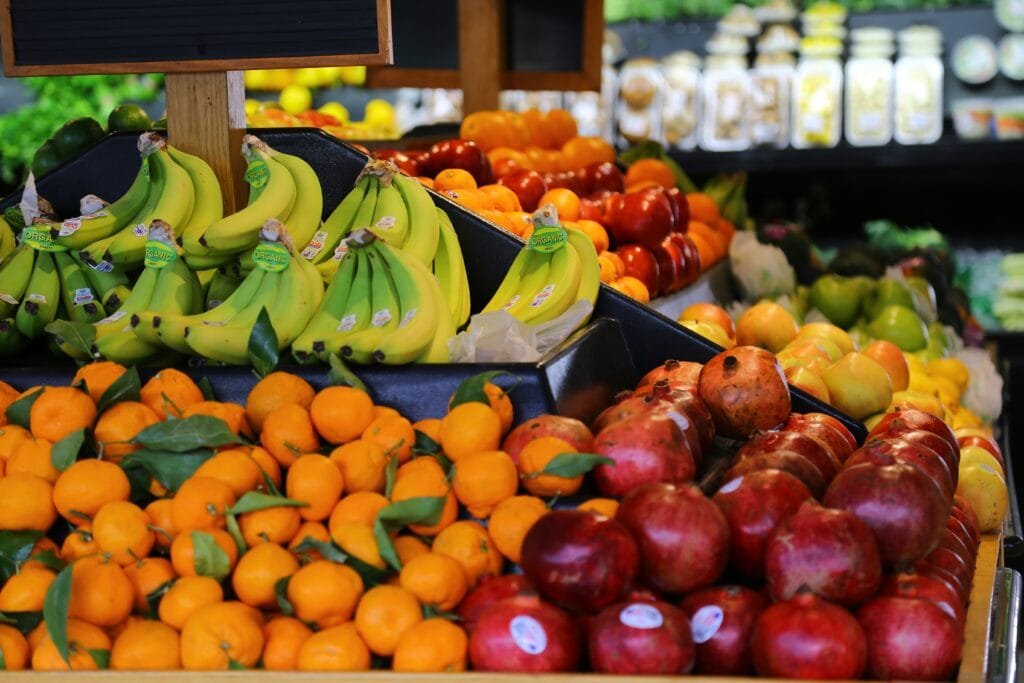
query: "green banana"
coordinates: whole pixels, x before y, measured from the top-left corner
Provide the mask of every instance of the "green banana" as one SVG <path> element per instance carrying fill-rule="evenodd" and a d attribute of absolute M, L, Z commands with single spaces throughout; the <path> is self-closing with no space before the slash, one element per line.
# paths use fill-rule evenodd
<path fill-rule="evenodd" d="M 284 221 L 291 241 L 296 250 L 306 246 L 320 227 L 323 210 L 323 193 L 318 176 L 311 166 L 304 160 L 296 156 L 279 152 L 273 158 L 291 173 L 296 189 L 296 196 L 294 205 Z"/>
<path fill-rule="evenodd" d="M 260 232 L 266 220 L 272 218 L 283 220 L 291 212 L 296 200 L 296 186 L 290 171 L 275 159 L 276 153 L 255 136 L 247 135 L 243 140 L 243 153 L 251 165 L 258 163 L 264 165 L 266 170 L 266 179 L 257 196 L 243 209 L 227 216 L 209 226 L 199 238 L 199 243 L 211 252 L 237 253 L 253 247 L 259 242 Z"/>
<path fill-rule="evenodd" d="M 305 280 L 305 290 L 291 306 L 281 306 L 279 301 L 273 318 L 279 342 L 279 350 L 286 348 L 297 338 L 305 328 L 323 299 L 325 288 L 319 273 L 314 266 L 304 259 L 293 257 L 291 266 L 298 270 Z"/>
<path fill-rule="evenodd" d="M 576 250 L 566 242 L 561 247 L 550 254 L 550 264 L 544 284 L 528 299 L 524 297 L 519 303 L 511 308 L 509 312 L 526 324 L 535 324 L 548 321 L 562 314 L 577 299 L 582 270 L 582 265 Z"/>
<path fill-rule="evenodd" d="M 11 318 L 0 319 L 0 357 L 16 355 L 25 349 L 28 344 L 28 339 L 18 330 L 15 319 Z"/>
<path fill-rule="evenodd" d="M 148 162 L 142 157 L 139 169 L 132 183 L 121 197 L 92 214 L 84 215 L 61 222 L 56 227 L 55 243 L 70 249 L 80 249 L 117 233 L 128 225 L 130 220 L 140 211 L 147 202 L 150 190 L 150 170 Z"/>
<path fill-rule="evenodd" d="M 401 248 L 409 234 L 410 226 L 410 213 L 400 192 L 395 181 L 397 170 L 395 174 L 386 173 L 378 179 L 379 188 L 377 201 L 371 221 L 370 230 L 380 239 L 393 246 Z"/>
<path fill-rule="evenodd" d="M 356 270 L 345 307 L 334 312 L 339 316 L 335 331 L 325 337 L 319 345 L 314 344 L 314 350 L 323 361 L 329 356 L 340 354 L 342 346 L 348 337 L 369 327 L 372 313 L 371 291 L 372 287 L 372 274 L 368 254 L 364 248 L 353 250 L 358 259 Z"/>
<path fill-rule="evenodd" d="M 447 308 L 447 303 L 436 278 L 420 261 L 413 256 L 381 242 L 374 245 L 384 264 L 389 270 L 394 283 L 401 310 L 401 317 L 397 328 L 379 342 L 373 352 L 373 357 L 377 362 L 389 364 L 404 364 L 412 362 L 423 355 L 432 344 L 438 325 L 440 308 Z"/>
<path fill-rule="evenodd" d="M 223 217 L 224 211 L 223 197 L 220 184 L 216 175 L 210 166 L 202 158 L 185 152 L 167 144 L 167 150 L 172 160 L 186 171 L 191 181 L 194 191 L 194 205 L 190 216 L 185 224 L 175 229 L 186 252 L 198 255 L 205 254 L 206 250 L 197 242 L 205 229 Z"/>
<path fill-rule="evenodd" d="M 152 268 L 144 268 L 132 288 L 130 293 L 125 299 L 117 311 L 96 323 L 94 327 L 98 339 L 108 335 L 131 330 L 130 317 L 134 314 L 147 309 L 157 283 L 159 270 Z"/>
<path fill-rule="evenodd" d="M 5 318 L 10 317 L 15 313 L 28 287 L 37 253 L 30 245 L 22 243 L 0 263 L 0 316 Z"/>
<path fill-rule="evenodd" d="M 320 304 L 303 331 L 292 343 L 292 355 L 300 363 L 313 362 L 323 351 L 323 338 L 337 331 L 341 318 L 346 308 L 356 274 L 361 262 L 360 251 L 348 251 L 346 256 L 340 261 L 337 272 L 327 289 Z"/>
<path fill-rule="evenodd" d="M 371 278 L 370 298 L 372 314 L 369 321 L 369 326 L 350 335 L 341 347 L 341 355 L 345 358 L 361 364 L 368 364 L 374 361 L 373 352 L 384 338 L 398 328 L 401 318 L 401 308 L 393 280 L 390 272 L 375 247 L 365 247 L 370 268 Z"/>
<path fill-rule="evenodd" d="M 106 237 L 93 242 L 78 252 L 79 259 L 91 268 L 103 272 L 110 272 L 114 270 L 114 265 L 109 259 L 108 251 L 119 233 Z M 133 227 L 123 229 L 135 229 L 135 223 Z M 157 181 L 153 181 L 155 185 Z"/>
<path fill-rule="evenodd" d="M 113 269 L 109 271 L 101 271 L 89 266 L 82 261 L 80 254 L 72 253 L 72 256 L 81 267 L 94 291 L 108 314 L 116 311 L 124 300 L 130 294 L 129 281 L 127 275 L 119 269 Z"/>
<path fill-rule="evenodd" d="M 60 290 L 64 311 L 72 321 L 88 323 L 96 322 L 105 316 L 105 311 L 89 280 L 85 269 L 67 252 L 54 252 L 53 256 L 58 272 L 60 284 Z"/>
<path fill-rule="evenodd" d="M 373 217 L 375 215 L 381 187 L 377 176 L 367 176 L 363 178 L 367 184 L 367 188 L 362 201 L 353 216 L 353 219 L 346 233 L 347 234 L 359 229 L 372 227 Z"/>
<path fill-rule="evenodd" d="M 2 262 L 7 256 L 13 252 L 17 245 L 16 237 L 13 230 L 7 221 L 0 215 L 0 262 Z"/>
<path fill-rule="evenodd" d="M 439 215 L 429 194 L 419 181 L 398 172 L 394 177 L 393 182 L 398 188 L 406 205 L 409 218 L 409 231 L 406 239 L 401 248 L 416 257 L 420 262 L 429 268 L 437 250 L 440 237 Z"/>
<path fill-rule="evenodd" d="M 53 256 L 50 252 L 40 251 L 36 256 L 29 282 L 15 316 L 16 324 L 20 332 L 31 340 L 42 335 L 46 326 L 55 319 L 60 302 L 60 283 L 56 265 Z"/>
<path fill-rule="evenodd" d="M 241 285 L 244 279 L 216 268 L 212 279 L 209 283 L 204 304 L 204 310 L 211 310 L 230 297 L 233 292 Z"/>
<path fill-rule="evenodd" d="M 459 244 L 457 235 L 447 215 L 439 208 L 435 208 L 439 225 L 439 240 L 433 262 L 433 271 L 442 289 L 456 327 L 461 327 L 468 319 L 470 312 L 470 293 L 463 255 Z"/>
<path fill-rule="evenodd" d="M 315 264 L 319 264 L 330 259 L 338 243 L 351 229 L 353 220 L 365 197 L 369 186 L 369 177 L 363 177 L 343 199 L 301 251 L 301 256 Z"/>
<path fill-rule="evenodd" d="M 569 246 L 575 249 L 581 265 L 580 283 L 578 289 L 577 300 L 585 299 L 595 305 L 600 289 L 600 266 L 597 253 L 593 243 L 587 235 L 578 229 L 567 228 Z"/>

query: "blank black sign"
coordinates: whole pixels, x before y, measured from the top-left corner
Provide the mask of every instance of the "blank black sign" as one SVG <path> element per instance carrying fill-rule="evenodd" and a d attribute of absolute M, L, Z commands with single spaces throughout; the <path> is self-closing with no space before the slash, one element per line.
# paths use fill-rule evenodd
<path fill-rule="evenodd" d="M 270 57 L 304 57 L 353 54 L 372 54 L 378 52 L 377 0 L 10 0 L 15 60 L 18 66 L 240 59 Z"/>
<path fill-rule="evenodd" d="M 578 72 L 583 70 L 583 35 L 584 0 L 507 0 L 506 44 L 507 48 L 507 71 L 536 72 L 555 71 Z"/>
<path fill-rule="evenodd" d="M 459 66 L 459 52 L 457 0 L 392 0 L 392 29 L 394 53 L 394 65 L 403 68 L 458 70 Z"/>

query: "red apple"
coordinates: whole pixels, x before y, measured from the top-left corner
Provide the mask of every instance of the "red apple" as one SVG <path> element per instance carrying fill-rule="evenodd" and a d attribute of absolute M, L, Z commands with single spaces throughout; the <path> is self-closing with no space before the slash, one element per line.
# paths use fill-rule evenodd
<path fill-rule="evenodd" d="M 804 414 L 792 413 L 782 427 L 782 431 L 787 431 L 801 433 L 814 438 L 826 445 L 837 461 L 842 463 L 850 456 L 857 447 L 856 442 L 844 425 L 830 416 L 819 414 Z M 839 428 L 831 423 L 816 419 L 813 415 L 821 415 L 835 421 Z"/>
<path fill-rule="evenodd" d="M 425 174 L 431 177 L 435 176 L 443 170 L 450 168 L 459 168 L 467 171 L 473 176 L 479 186 L 491 183 L 493 179 L 488 159 L 485 153 L 477 146 L 475 142 L 458 139 L 439 141 L 430 148 L 428 160 L 422 169 Z"/>
<path fill-rule="evenodd" d="M 637 544 L 624 525 L 617 521 L 587 511 L 571 510 L 557 510 L 543 516 L 533 524 L 523 541 L 521 563 L 524 573 L 536 587 L 541 596 L 571 610 L 595 612 L 622 599 L 631 587 L 639 568 L 639 556 Z"/>
<path fill-rule="evenodd" d="M 826 446 L 820 441 L 803 433 L 790 431 L 769 431 L 756 435 L 745 444 L 739 451 L 740 458 L 782 450 L 794 451 L 799 453 L 816 466 L 827 483 L 832 481 L 841 465 Z"/>
<path fill-rule="evenodd" d="M 667 594 L 676 594 L 711 585 L 726 568 L 729 549 L 729 525 L 721 510 L 696 487 L 656 483 L 649 483 L 634 488 L 621 501 L 616 516 L 635 537 L 639 546 L 641 561 L 641 576 L 646 583 Z"/>
<path fill-rule="evenodd" d="M 824 508 L 813 502 L 803 504 L 798 511 L 780 524 L 768 542 L 765 554 L 765 576 L 772 599 L 778 601 L 789 599 L 805 587 L 829 601 L 847 605 L 858 604 L 875 593 L 881 581 L 882 569 L 878 547 L 870 528 L 852 513 Z"/>
<path fill-rule="evenodd" d="M 925 473 L 937 486 L 944 500 L 950 500 L 954 491 L 954 483 L 947 464 L 934 450 L 912 443 L 901 438 L 873 438 L 851 456 L 846 462 L 846 467 L 866 462 L 877 466 L 893 464 L 899 462 L 910 464 Z"/>
<path fill-rule="evenodd" d="M 498 183 L 511 189 L 518 196 L 523 211 L 530 212 L 535 211 L 542 196 L 550 189 L 540 174 L 531 170 L 521 170 L 510 173 L 499 178 Z"/>
<path fill-rule="evenodd" d="M 876 598 L 863 605 L 858 612 L 858 618 L 868 639 L 868 654 L 867 673 L 872 679 L 951 680 L 960 659 L 962 637 L 955 620 L 929 600 L 886 596 Z"/>
<path fill-rule="evenodd" d="M 501 182 L 501 179 L 518 171 L 524 171 L 523 165 L 511 157 L 502 157 L 491 162 L 491 173 L 498 182 Z"/>
<path fill-rule="evenodd" d="M 602 224 L 604 219 L 603 208 L 603 201 L 586 198 L 581 198 L 580 203 L 580 219 L 590 220 Z"/>
<path fill-rule="evenodd" d="M 529 443 L 537 438 L 550 436 L 562 439 L 569 443 L 579 452 L 591 452 L 593 448 L 593 435 L 589 428 L 582 422 L 573 418 L 547 414 L 542 414 L 519 424 L 508 433 L 503 442 L 502 448 L 517 464 L 520 451 Z"/>
<path fill-rule="evenodd" d="M 691 631 L 696 647 L 696 673 L 723 676 L 741 676 L 753 673 L 751 642 L 752 633 L 758 616 L 767 606 L 767 600 L 758 592 L 746 587 L 728 585 L 708 588 L 689 594 L 681 604 L 681 608 L 691 617 Z"/>
<path fill-rule="evenodd" d="M 588 636 L 588 649 L 592 667 L 597 673 L 643 675 L 675 675 L 688 673 L 693 668 L 695 653 L 688 617 L 682 610 L 664 602 L 620 602 L 603 610 L 591 623 Z"/>
<path fill-rule="evenodd" d="M 685 233 L 690 221 L 690 212 L 688 203 L 685 194 L 675 186 L 666 190 L 667 195 L 673 203 L 675 210 L 676 219 L 674 224 L 673 231 L 679 233 Z"/>
<path fill-rule="evenodd" d="M 554 606 L 543 602 L 536 595 L 524 595 L 505 599 L 495 604 L 480 617 L 469 639 L 469 657 L 474 669 L 480 671 L 504 671 L 518 673 L 545 673 L 574 671 L 579 661 L 581 652 L 580 637 L 576 626 L 568 614 Z"/>
<path fill-rule="evenodd" d="M 503 600 L 520 594 L 535 591 L 527 578 L 520 574 L 508 574 L 499 576 L 486 575 L 481 580 L 460 602 L 456 613 L 461 619 L 460 624 L 470 635 L 474 629 L 479 618 L 494 605 Z"/>
<path fill-rule="evenodd" d="M 661 188 L 643 190 L 621 196 L 609 206 L 610 211 L 606 216 L 606 226 L 618 245 L 637 244 L 651 248 L 658 246 L 669 234 L 673 225 L 672 204 L 664 192 Z"/>
<path fill-rule="evenodd" d="M 864 672 L 867 656 L 867 643 L 864 630 L 848 611 L 807 592 L 771 606 L 761 613 L 756 623 L 752 639 L 755 668 L 760 675 L 785 678 L 846 679 L 860 678 Z"/>
<path fill-rule="evenodd" d="M 683 274 L 681 281 L 681 288 L 687 287 L 693 284 L 699 277 L 702 270 L 699 251 L 691 238 L 687 234 L 676 232 L 672 232 L 667 239 L 676 244 L 682 254 Z"/>
<path fill-rule="evenodd" d="M 938 417 L 917 409 L 899 409 L 895 412 L 886 414 L 869 433 L 868 439 L 877 434 L 887 431 L 901 432 L 916 429 L 922 429 L 933 433 L 943 438 L 958 455 L 959 447 L 956 438 L 951 429 Z"/>
<path fill-rule="evenodd" d="M 380 160 L 390 160 L 402 171 L 408 175 L 415 177 L 421 175 L 421 163 L 402 150 L 386 149 L 388 150 L 379 150 L 374 153 L 374 157 Z"/>
<path fill-rule="evenodd" d="M 794 451 L 786 450 L 779 450 L 740 458 L 725 476 L 727 481 L 751 472 L 768 469 L 774 469 L 781 470 L 793 475 L 805 485 L 815 498 L 819 499 L 825 492 L 827 485 L 818 468 L 804 456 Z"/>
<path fill-rule="evenodd" d="M 719 353 L 706 362 L 701 372 L 698 387 L 700 396 L 713 416 L 717 433 L 727 437 L 739 439 L 749 438 L 756 432 L 774 428 L 783 423 L 790 413 L 791 401 L 789 390 L 783 370 L 772 353 L 753 346 L 738 346 Z"/>
<path fill-rule="evenodd" d="M 595 437 L 593 451 L 614 461 L 614 465 L 599 465 L 594 471 L 594 483 L 602 495 L 618 497 L 623 496 L 641 484 L 652 482 L 665 482 L 675 484 L 683 484 L 692 481 L 696 473 L 696 462 L 684 434 L 675 421 L 661 413 L 653 412 L 622 419 L 606 427 Z"/>
<path fill-rule="evenodd" d="M 661 279 L 658 261 L 650 249 L 637 244 L 627 244 L 616 249 L 617 255 L 621 258 L 625 266 L 625 275 L 637 278 L 645 285 L 652 298 L 662 293 L 659 288 Z"/>
<path fill-rule="evenodd" d="M 584 183 L 584 191 L 587 196 L 606 191 L 621 193 L 625 190 L 624 176 L 615 164 L 610 162 L 595 162 L 582 169 L 581 173 Z"/>
<path fill-rule="evenodd" d="M 773 469 L 755 471 L 727 481 L 713 497 L 713 501 L 721 509 L 729 524 L 730 534 L 730 565 L 733 570 L 754 581 L 760 581 L 764 576 L 766 546 L 775 529 L 797 511 L 804 502 L 813 499 L 810 490 L 798 479 L 790 473 Z"/>
<path fill-rule="evenodd" d="M 685 275 L 682 255 L 678 248 L 668 237 L 661 244 L 649 249 L 657 260 L 659 277 L 659 294 L 665 295 L 676 291 L 682 287 L 681 283 Z"/>
<path fill-rule="evenodd" d="M 889 574 L 884 577 L 878 592 L 878 596 L 889 596 L 907 598 L 917 598 L 931 601 L 950 616 L 962 627 L 965 617 L 964 606 L 955 589 L 948 583 L 934 576 L 911 570 L 895 574 Z"/>

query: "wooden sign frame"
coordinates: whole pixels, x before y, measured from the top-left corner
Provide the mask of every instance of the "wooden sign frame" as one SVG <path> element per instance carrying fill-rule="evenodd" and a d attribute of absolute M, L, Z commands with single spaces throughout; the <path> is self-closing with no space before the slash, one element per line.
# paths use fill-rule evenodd
<path fill-rule="evenodd" d="M 11 9 L 11 0 L 0 0 L 0 41 L 5 76 L 26 76 L 135 73 L 161 72 L 168 73 L 229 71 L 252 69 L 362 65 L 385 65 L 393 61 L 390 9 L 390 0 L 376 0 L 378 48 L 375 53 L 227 59 L 193 59 L 189 60 L 37 65 L 33 64 L 18 64 L 16 60 Z"/>

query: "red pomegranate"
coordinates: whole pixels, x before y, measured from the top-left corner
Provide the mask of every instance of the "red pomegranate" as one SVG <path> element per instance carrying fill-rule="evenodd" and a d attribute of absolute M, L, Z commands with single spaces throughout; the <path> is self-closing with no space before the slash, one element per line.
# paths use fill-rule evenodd
<path fill-rule="evenodd" d="M 729 585 L 708 588 L 689 594 L 680 605 L 691 619 L 691 631 L 696 647 L 696 673 L 709 675 L 730 676 L 740 676 L 754 673 L 751 638 L 757 618 L 767 605 L 765 598 L 758 592 L 746 587 Z"/>
<path fill-rule="evenodd" d="M 738 346 L 718 354 L 706 363 L 699 377 L 699 395 L 712 414 L 717 432 L 730 438 L 745 439 L 757 432 L 775 428 L 784 422 L 790 413 L 791 400 L 784 372 L 773 354 L 754 346 Z"/>
<path fill-rule="evenodd" d="M 883 580 L 878 592 L 878 596 L 889 596 L 907 598 L 917 598 L 930 600 L 951 617 L 962 627 L 965 617 L 964 606 L 954 588 L 944 581 L 936 577 L 910 570 L 910 571 L 886 575 Z"/>
<path fill-rule="evenodd" d="M 796 452 L 787 450 L 780 450 L 742 458 L 726 473 L 725 479 L 730 480 L 750 472 L 765 469 L 776 469 L 786 471 L 799 479 L 811 492 L 816 499 L 820 499 L 824 494 L 827 485 L 818 468 L 804 456 Z"/>
<path fill-rule="evenodd" d="M 471 635 L 480 616 L 495 604 L 507 598 L 513 597 L 521 593 L 534 592 L 534 588 L 527 578 L 520 574 L 509 574 L 498 576 L 486 576 L 482 578 L 481 582 L 466 595 L 458 606 L 457 613 L 461 620 L 461 626 Z"/>
<path fill-rule="evenodd" d="M 944 499 L 951 499 L 955 489 L 951 473 L 944 459 L 930 448 L 912 443 L 901 438 L 874 438 L 853 454 L 846 462 L 847 467 L 862 463 L 869 463 L 876 466 L 904 463 L 914 466 L 925 474 L 935 483 Z"/>
<path fill-rule="evenodd" d="M 782 427 L 782 431 L 794 431 L 814 437 L 828 445 L 832 453 L 840 462 L 844 462 L 857 447 L 856 440 L 846 427 L 838 419 L 823 413 L 810 413 L 802 414 L 792 413 Z"/>
<path fill-rule="evenodd" d="M 740 458 L 749 457 L 757 454 L 785 450 L 794 451 L 799 453 L 816 466 L 821 473 L 826 483 L 831 482 L 842 465 L 822 442 L 805 434 L 791 431 L 770 431 L 759 434 L 748 441 L 740 450 L 738 454 Z"/>
<path fill-rule="evenodd" d="M 542 673 L 567 672 L 575 669 L 580 659 L 580 637 L 575 624 L 568 614 L 533 595 L 524 595 L 501 600 L 481 615 L 469 639 L 469 657 L 474 669 L 481 671 L 503 671 L 519 673 Z"/>
<path fill-rule="evenodd" d="M 688 673 L 693 668 L 695 653 L 688 616 L 678 608 L 663 602 L 640 601 L 619 603 L 605 609 L 591 621 L 588 637 L 588 650 L 592 667 L 598 673 L 641 675 L 675 675 Z"/>
<path fill-rule="evenodd" d="M 662 365 L 655 368 L 646 374 L 636 386 L 638 390 L 651 385 L 662 379 L 691 385 L 695 391 L 699 379 L 699 375 L 703 365 L 699 363 L 669 359 Z"/>
<path fill-rule="evenodd" d="M 868 639 L 867 673 L 872 679 L 951 680 L 960 659 L 962 637 L 956 621 L 930 600 L 883 596 L 875 598 L 862 606 L 858 612 L 858 618 Z"/>
<path fill-rule="evenodd" d="M 593 451 L 614 461 L 614 465 L 599 465 L 594 471 L 594 482 L 602 495 L 620 497 L 642 484 L 650 482 L 666 482 L 674 484 L 682 484 L 693 480 L 696 473 L 696 461 L 683 432 L 674 421 L 664 414 L 653 412 L 648 414 L 635 416 L 618 421 L 603 429 L 595 438 Z"/>
<path fill-rule="evenodd" d="M 868 440 L 883 432 L 889 431 L 897 433 L 919 429 L 931 432 L 944 439 L 958 455 L 959 447 L 956 437 L 948 425 L 938 417 L 917 409 L 899 409 L 891 413 L 886 414 L 875 426 L 868 435 Z"/>

